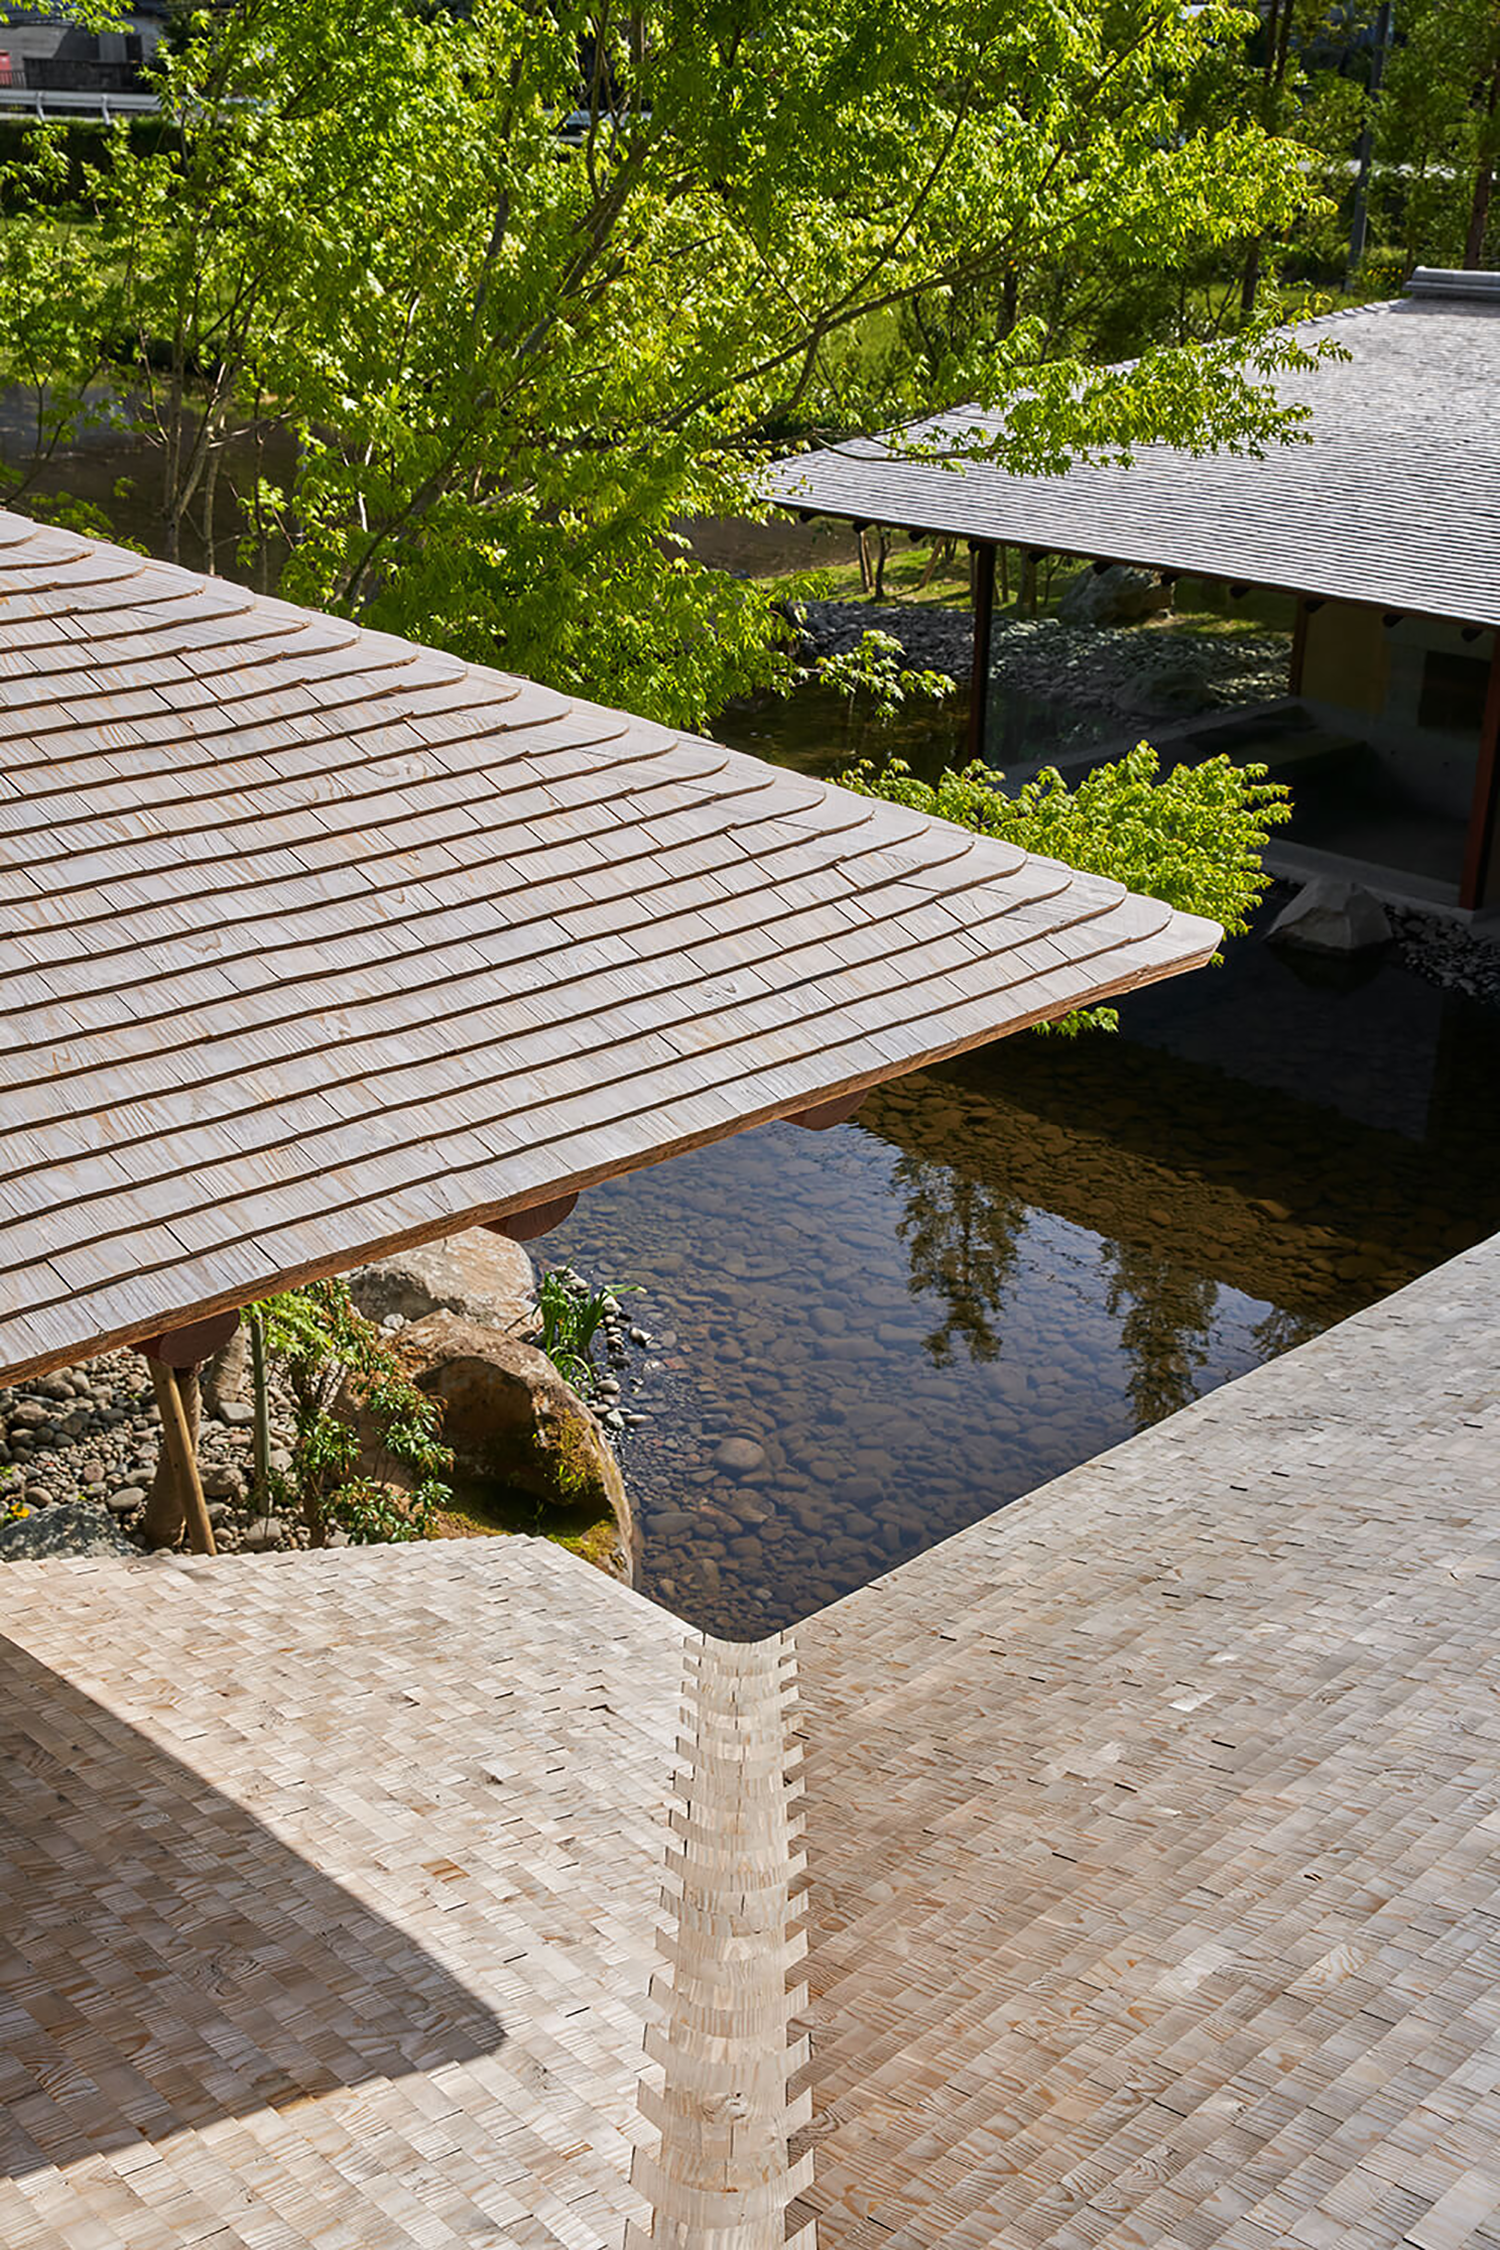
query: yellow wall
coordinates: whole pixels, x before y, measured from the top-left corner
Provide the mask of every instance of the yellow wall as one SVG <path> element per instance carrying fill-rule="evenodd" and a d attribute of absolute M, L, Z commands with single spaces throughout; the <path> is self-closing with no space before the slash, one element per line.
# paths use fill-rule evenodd
<path fill-rule="evenodd" d="M 1389 645 L 1381 611 L 1360 605 L 1328 600 L 1308 616 L 1301 692 L 1309 699 L 1376 716 L 1385 709 L 1390 683 Z"/>

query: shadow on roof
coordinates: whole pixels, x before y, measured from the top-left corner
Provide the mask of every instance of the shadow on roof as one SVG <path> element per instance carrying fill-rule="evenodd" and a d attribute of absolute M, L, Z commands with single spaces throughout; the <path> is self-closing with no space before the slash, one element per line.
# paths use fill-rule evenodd
<path fill-rule="evenodd" d="M 416 1943 L 280 1841 L 260 1821 L 9 1640 L 0 1637 L 0 2153 L 0 2177 L 13 2177 L 210 2122 L 491 2053 L 505 2037 L 499 2018 Z"/>

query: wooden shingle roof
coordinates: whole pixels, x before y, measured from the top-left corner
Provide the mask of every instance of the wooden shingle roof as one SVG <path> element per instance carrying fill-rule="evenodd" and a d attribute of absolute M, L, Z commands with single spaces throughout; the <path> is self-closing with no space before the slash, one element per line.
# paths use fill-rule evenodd
<path fill-rule="evenodd" d="M 517 679 L 0 512 L 0 1374 L 31 1373 L 586 1185 L 1206 960 L 1218 931 L 1117 885 Z"/>
<path fill-rule="evenodd" d="M 1500 625 L 1500 582 L 1493 563 L 1500 534 L 1500 307 L 1491 276 L 1452 276 L 1471 296 L 1429 274 L 1409 300 L 1348 310 L 1298 326 L 1300 339 L 1336 342 L 1344 355 L 1276 379 L 1280 399 L 1309 409 L 1299 442 L 1274 446 L 1263 459 L 1226 454 L 1196 455 L 1165 445 L 1142 445 L 1130 465 L 1078 463 L 1061 476 L 1026 476 L 975 460 L 956 466 L 941 456 L 971 441 L 999 437 L 1002 420 L 964 408 L 891 441 L 867 438 L 782 461 L 766 478 L 766 495 L 791 508 L 1164 570 L 1246 581 L 1298 593 L 1385 605 L 1483 626 Z"/>

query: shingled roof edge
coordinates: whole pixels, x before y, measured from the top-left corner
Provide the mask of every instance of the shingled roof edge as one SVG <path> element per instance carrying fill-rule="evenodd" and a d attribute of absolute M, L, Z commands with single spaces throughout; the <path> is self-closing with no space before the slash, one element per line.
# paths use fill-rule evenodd
<path fill-rule="evenodd" d="M 0 1010 L 17 1024 L 0 1062 L 0 1375 L 12 1381 L 530 1206 L 851 1092 L 1210 958 L 1218 927 L 996 842 L 507 675 L 0 512 L 0 827 L 29 848 L 0 860 Z"/>

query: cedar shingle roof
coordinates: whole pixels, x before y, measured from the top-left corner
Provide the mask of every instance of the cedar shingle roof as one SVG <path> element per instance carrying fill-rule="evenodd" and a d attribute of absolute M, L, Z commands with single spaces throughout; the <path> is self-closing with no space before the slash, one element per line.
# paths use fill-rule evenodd
<path fill-rule="evenodd" d="M 785 460 L 771 472 L 765 490 L 784 505 L 862 520 L 1386 605 L 1482 625 L 1500 624 L 1500 306 L 1493 293 L 1459 297 L 1433 275 L 1430 293 L 1302 324 L 1299 336 L 1331 338 L 1351 356 L 1277 379 L 1279 395 L 1310 407 L 1309 442 L 1274 446 L 1263 460 L 1143 446 L 1130 467 L 1078 465 L 1059 477 L 1016 476 L 976 462 L 957 468 L 896 456 L 877 438 Z M 922 429 L 999 434 L 999 418 L 966 408 Z"/>
<path fill-rule="evenodd" d="M 493 671 L 0 512 L 0 1373 L 28 1373 L 563 1193 L 1205 960 L 1217 930 L 1102 880 Z"/>

